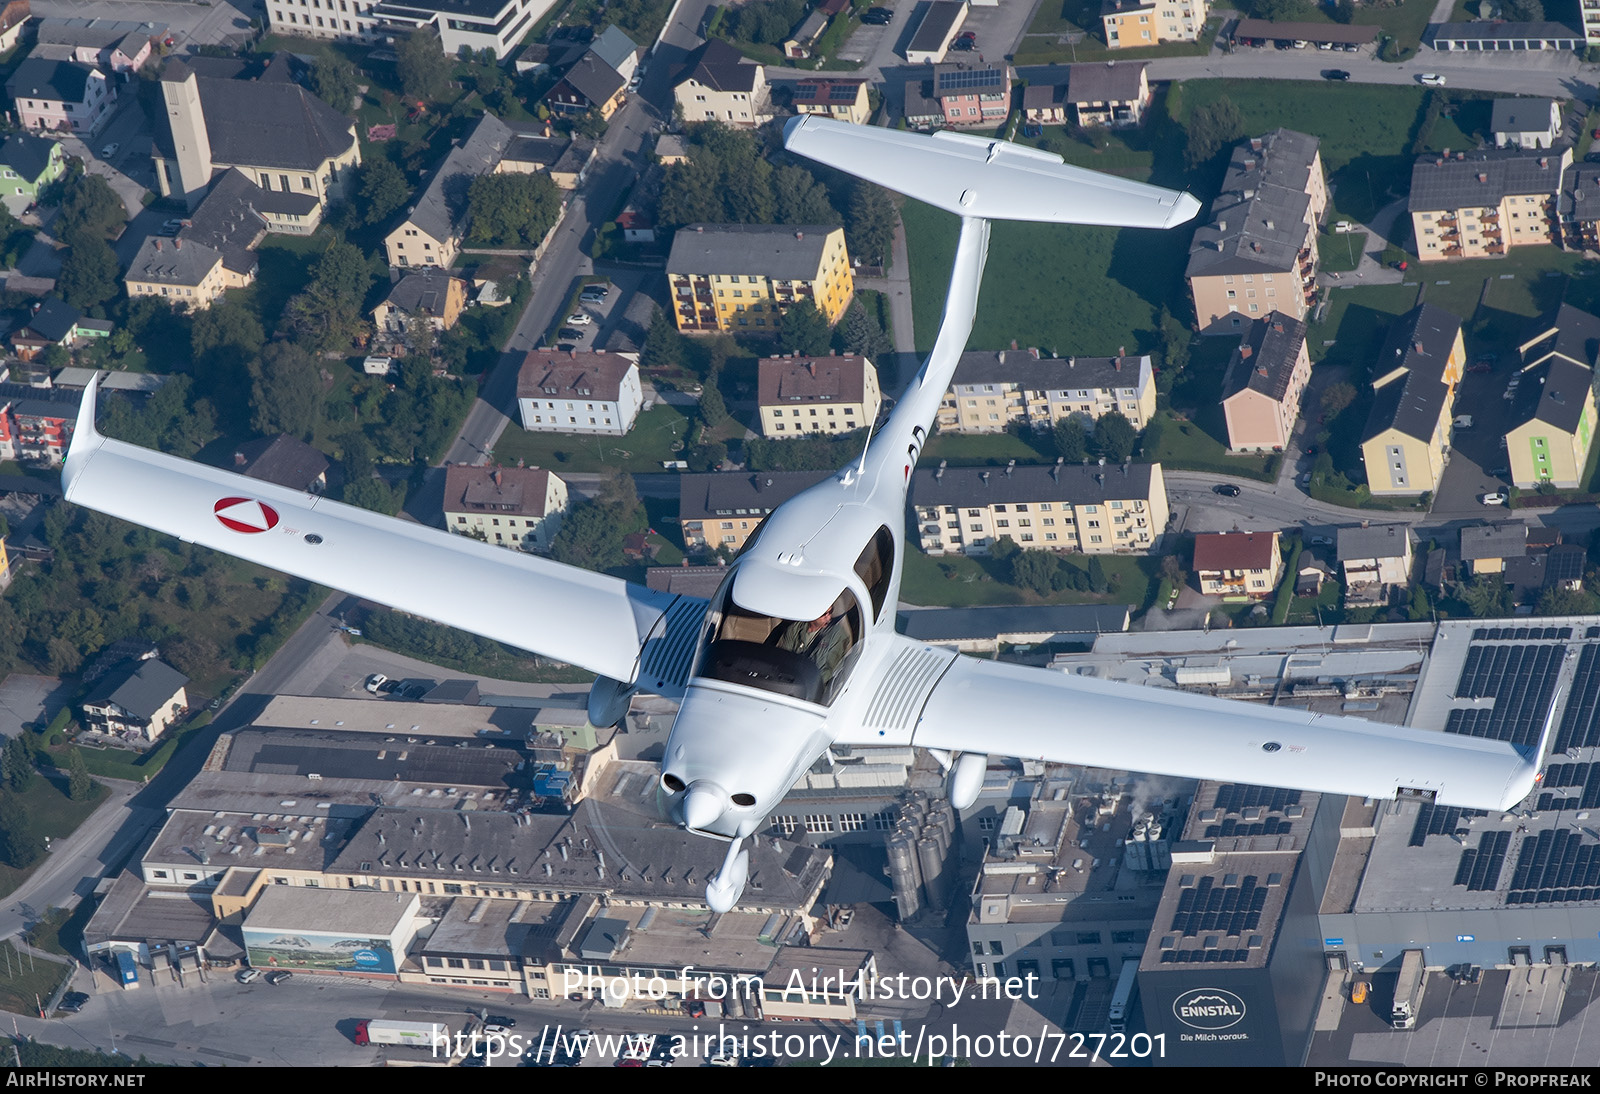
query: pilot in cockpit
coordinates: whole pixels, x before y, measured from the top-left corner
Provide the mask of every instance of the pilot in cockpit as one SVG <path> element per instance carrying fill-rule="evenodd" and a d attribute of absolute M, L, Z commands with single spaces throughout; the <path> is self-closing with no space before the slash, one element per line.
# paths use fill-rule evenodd
<path fill-rule="evenodd" d="M 808 657 L 820 668 L 824 688 L 830 683 L 849 650 L 850 638 L 844 619 L 835 612 L 835 605 L 830 605 L 816 619 L 808 621 L 801 620 L 789 621 L 779 629 L 776 644 L 778 648 Z"/>

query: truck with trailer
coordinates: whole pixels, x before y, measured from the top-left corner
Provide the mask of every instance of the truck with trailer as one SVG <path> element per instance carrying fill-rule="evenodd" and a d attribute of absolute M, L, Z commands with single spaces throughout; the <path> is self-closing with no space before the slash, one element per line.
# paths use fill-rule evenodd
<path fill-rule="evenodd" d="M 1138 958 L 1126 958 L 1123 963 L 1109 1010 L 1109 1027 L 1112 1033 L 1125 1033 L 1137 994 L 1137 973 L 1140 962 Z"/>
<path fill-rule="evenodd" d="M 1407 1030 L 1413 1029 L 1421 1006 L 1426 980 L 1423 950 L 1409 949 L 1404 952 L 1395 989 L 1391 1023 L 1393 1028 Z"/>
<path fill-rule="evenodd" d="M 436 1054 L 448 1057 L 452 1052 L 453 1034 L 443 1022 L 412 1022 L 375 1019 L 360 1019 L 356 1026 L 355 1041 L 356 1045 L 390 1045 L 417 1048 L 433 1052 L 437 1044 Z"/>

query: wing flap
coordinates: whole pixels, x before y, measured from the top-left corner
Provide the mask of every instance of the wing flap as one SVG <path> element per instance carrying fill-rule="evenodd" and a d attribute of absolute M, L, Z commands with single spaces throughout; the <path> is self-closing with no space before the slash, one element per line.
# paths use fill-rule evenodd
<path fill-rule="evenodd" d="M 1538 759 L 1531 762 L 1506 743 L 1206 697 L 1164 688 L 1132 686 L 1027 667 L 960 657 L 944 675 L 925 705 L 912 743 L 922 747 L 1015 756 L 1098 767 L 1382 798 L 1410 792 L 1432 797 L 1438 804 L 1490 810 L 1508 809 L 1527 795 L 1533 784 Z"/>
<path fill-rule="evenodd" d="M 95 388 L 88 390 L 62 478 L 68 500 L 256 563 L 624 681 L 634 680 L 641 647 L 675 599 L 614 578 L 512 551 L 106 438 L 93 428 Z"/>

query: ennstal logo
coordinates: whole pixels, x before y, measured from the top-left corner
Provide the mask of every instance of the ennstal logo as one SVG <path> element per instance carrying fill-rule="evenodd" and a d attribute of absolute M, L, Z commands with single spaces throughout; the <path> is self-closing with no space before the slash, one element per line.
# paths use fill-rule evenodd
<path fill-rule="evenodd" d="M 1211 988 L 1193 989 L 1178 996 L 1173 1005 L 1174 1014 L 1180 1022 L 1195 1029 L 1210 1031 L 1226 1029 L 1243 1020 L 1246 1010 L 1243 1000 L 1234 993 L 1221 989 Z"/>

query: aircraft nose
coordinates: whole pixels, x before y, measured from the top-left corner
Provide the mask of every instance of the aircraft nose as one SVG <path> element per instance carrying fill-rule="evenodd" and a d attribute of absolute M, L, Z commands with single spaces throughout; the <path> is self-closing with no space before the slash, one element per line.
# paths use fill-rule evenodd
<path fill-rule="evenodd" d="M 718 784 L 704 780 L 697 780 L 689 786 L 683 805 L 684 825 L 691 829 L 704 829 L 718 820 L 729 808 L 729 798 L 726 791 Z"/>

